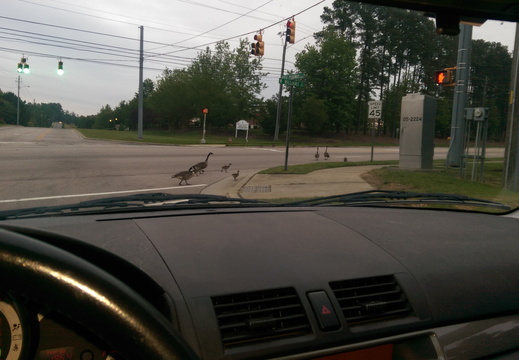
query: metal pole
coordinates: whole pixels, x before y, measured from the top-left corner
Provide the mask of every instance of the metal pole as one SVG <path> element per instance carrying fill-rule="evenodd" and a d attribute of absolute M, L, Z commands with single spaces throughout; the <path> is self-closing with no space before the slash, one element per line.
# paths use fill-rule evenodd
<path fill-rule="evenodd" d="M 276 118 L 275 132 L 274 137 L 274 141 L 278 141 L 279 135 L 280 118 L 281 114 L 281 109 L 282 95 L 283 85 L 280 81 L 279 87 L 278 98 L 278 102 Z M 286 36 L 284 36 L 285 40 L 283 48 L 282 62 L 281 69 L 281 78 L 284 74 L 285 59 L 286 53 L 287 43 Z"/>
<path fill-rule="evenodd" d="M 17 90 L 18 88 L 17 97 L 17 125 L 19 125 L 20 115 L 20 77 L 18 74 L 17 85 Z"/>
<path fill-rule="evenodd" d="M 451 137 L 446 166 L 460 167 L 464 144 L 464 128 L 465 122 L 464 117 L 464 113 L 467 101 L 467 91 L 469 75 L 471 50 L 472 30 L 472 25 L 460 24 L 461 30 L 459 39 L 455 91 L 453 105 L 451 127 Z"/>
<path fill-rule="evenodd" d="M 506 147 L 506 154 L 504 168 L 504 188 L 509 190 L 508 186 L 511 157 L 512 152 L 515 152 L 515 157 L 519 156 L 518 152 L 519 148 L 513 148 L 512 146 L 516 108 L 517 90 L 517 86 L 519 71 L 519 25 L 516 24 L 516 29 L 513 60 L 514 65 L 512 70 L 511 81 L 513 85 L 510 96 L 510 101 L 511 107 L 509 108 L 508 137 Z M 515 179 L 517 176 L 517 172 L 512 175 Z M 516 190 L 518 188 L 514 186 Z"/>
<path fill-rule="evenodd" d="M 481 138 L 481 122 L 479 121 L 477 122 L 475 139 L 474 152 L 473 163 L 471 180 L 474 181 L 476 180 L 476 167 L 479 163 L 480 153 L 479 145 L 480 147 L 479 140 L 480 136 Z"/>
<path fill-rule="evenodd" d="M 374 158 L 374 139 L 375 127 L 375 123 L 377 119 L 373 118 L 372 127 L 372 131 L 371 148 L 371 162 L 373 162 Z"/>
<path fill-rule="evenodd" d="M 143 52 L 143 33 L 144 29 L 143 26 L 140 26 L 140 50 L 139 73 L 139 85 L 138 108 L 138 138 L 141 139 L 143 138 L 143 65 L 144 61 Z"/>
<path fill-rule="evenodd" d="M 290 135 L 291 119 L 292 111 L 292 107 L 293 91 L 294 87 L 290 86 L 289 106 L 287 123 L 286 142 L 285 164 L 285 171 L 287 171 L 288 165 L 288 157 L 289 151 Z"/>
<path fill-rule="evenodd" d="M 206 130 L 206 115 L 207 115 L 204 111 L 203 126 L 203 130 L 201 144 L 205 144 L 206 142 L 205 138 Z"/>

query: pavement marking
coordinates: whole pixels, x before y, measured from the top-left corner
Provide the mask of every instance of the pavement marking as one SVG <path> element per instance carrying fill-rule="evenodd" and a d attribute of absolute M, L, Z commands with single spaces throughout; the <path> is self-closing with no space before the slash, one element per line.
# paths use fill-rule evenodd
<path fill-rule="evenodd" d="M 208 184 L 196 184 L 198 185 L 177 186 L 173 187 L 157 188 L 144 189 L 132 190 L 120 191 L 97 193 L 81 194 L 63 195 L 55 196 L 41 197 L 18 199 L 0 200 L 0 203 L 4 203 L 23 202 L 30 201 L 47 200 L 54 199 L 73 198 L 77 197 L 98 196 L 112 195 L 117 194 L 134 193 L 154 191 L 170 190 L 177 189 L 181 189 L 197 187 L 204 187 Z"/>
<path fill-rule="evenodd" d="M 48 129 L 44 132 L 42 133 L 38 136 L 37 136 L 35 140 L 37 141 L 42 140 L 53 130 L 50 128 Z"/>
<path fill-rule="evenodd" d="M 284 152 L 285 150 L 270 149 L 264 148 L 257 148 L 255 147 L 251 149 L 266 151 L 277 152 Z"/>
<path fill-rule="evenodd" d="M 22 142 L 16 141 L 12 142 L 8 141 L 0 141 L 0 144 L 36 144 L 33 142 Z"/>

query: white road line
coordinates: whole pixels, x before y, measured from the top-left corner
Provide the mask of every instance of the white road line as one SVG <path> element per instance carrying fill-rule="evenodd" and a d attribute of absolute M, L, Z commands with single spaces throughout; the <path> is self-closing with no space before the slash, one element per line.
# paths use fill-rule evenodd
<path fill-rule="evenodd" d="M 4 141 L 0 141 L 0 144 L 35 144 L 35 142 L 14 142 Z"/>
<path fill-rule="evenodd" d="M 19 199 L 1 200 L 0 199 L 0 203 L 8 203 L 30 201 L 47 200 L 54 199 L 73 198 L 77 197 L 98 196 L 103 196 L 119 194 L 132 193 L 146 192 L 153 191 L 159 191 L 177 189 L 181 189 L 197 187 L 204 187 L 208 184 L 196 184 L 198 185 L 177 186 L 173 187 L 159 188 L 143 189 L 135 190 L 119 191 L 98 193 L 82 194 L 63 195 L 57 196 L 40 197 Z"/>
<path fill-rule="evenodd" d="M 251 149 L 264 151 L 279 152 L 284 152 L 285 150 L 270 149 L 268 148 L 254 148 L 256 147 L 253 148 Z"/>

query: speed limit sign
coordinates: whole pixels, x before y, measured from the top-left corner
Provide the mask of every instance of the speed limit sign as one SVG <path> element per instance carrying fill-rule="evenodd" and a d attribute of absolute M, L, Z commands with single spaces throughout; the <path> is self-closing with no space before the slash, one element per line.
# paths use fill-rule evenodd
<path fill-rule="evenodd" d="M 382 101 L 369 101 L 368 104 L 369 108 L 368 113 L 368 119 L 377 119 L 381 118 L 382 110 Z"/>

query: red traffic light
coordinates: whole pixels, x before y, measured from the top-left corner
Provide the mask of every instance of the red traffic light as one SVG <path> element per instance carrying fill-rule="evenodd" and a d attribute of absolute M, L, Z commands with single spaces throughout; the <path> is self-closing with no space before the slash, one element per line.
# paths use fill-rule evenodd
<path fill-rule="evenodd" d="M 295 42 L 295 30 L 296 24 L 294 20 L 288 20 L 287 23 L 286 37 L 286 41 L 290 43 L 290 44 L 294 44 Z"/>
<path fill-rule="evenodd" d="M 435 71 L 435 76 L 434 80 L 436 84 L 445 85 L 443 86 L 454 85 L 455 83 L 455 79 L 453 75 L 452 69 L 442 69 L 444 70 Z"/>

